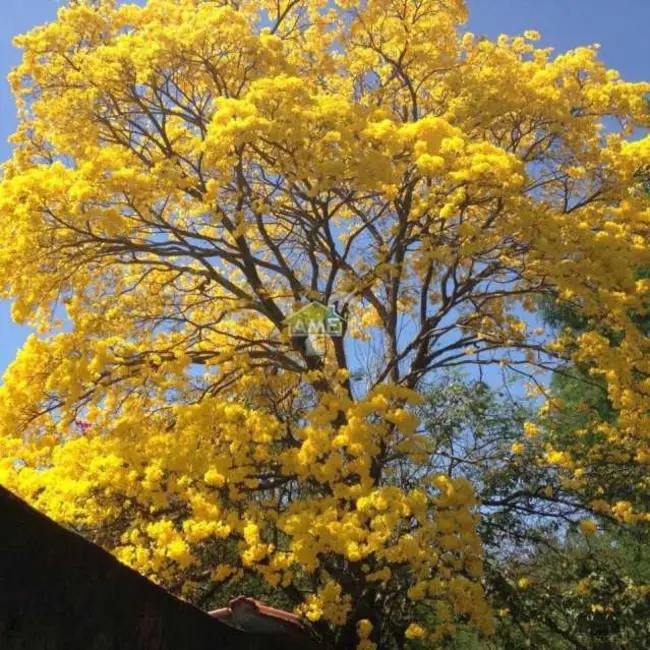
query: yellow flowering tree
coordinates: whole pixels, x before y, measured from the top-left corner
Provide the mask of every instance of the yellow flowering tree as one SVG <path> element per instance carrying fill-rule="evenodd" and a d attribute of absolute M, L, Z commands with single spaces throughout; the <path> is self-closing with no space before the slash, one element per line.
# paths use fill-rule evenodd
<path fill-rule="evenodd" d="M 17 39 L 24 60 L 10 75 L 21 118 L 0 187 L 2 296 L 13 300 L 13 318 L 37 329 L 6 373 L 0 393 L 0 481 L 56 519 L 81 529 L 145 575 L 191 599 L 210 586 L 255 576 L 284 594 L 327 646 L 401 649 L 412 637 L 441 643 L 462 621 L 488 634 L 493 624 L 481 585 L 482 559 L 474 492 L 468 479 L 441 472 L 431 460 L 436 451 L 414 415 L 424 380 L 449 368 L 503 366 L 536 378 L 572 356 L 603 378 L 619 416 L 616 427 L 602 422 L 600 453 L 620 464 L 647 464 L 650 380 L 646 338 L 633 324 L 631 314 L 644 309 L 650 284 L 633 273 L 650 262 L 647 240 L 650 204 L 642 189 L 650 164 L 650 138 L 629 139 L 636 126 L 650 126 L 644 107 L 649 85 L 625 83 L 598 61 L 596 48 L 580 48 L 559 56 L 534 46 L 537 33 L 488 41 L 460 31 L 467 11 L 463 0 L 149 0 L 143 7 L 111 0 L 79 0 L 60 10 L 57 20 Z M 345 320 L 343 336 L 329 338 L 318 356 L 286 328 L 286 318 L 312 300 L 336 305 Z M 618 335 L 616 344 L 594 332 L 550 336 L 534 326 L 539 296 L 554 295 Z M 631 497 L 623 508 L 603 486 L 594 507 L 626 522 L 645 523 L 650 515 Z M 585 476 L 591 458 L 548 447 L 540 461 Z"/>

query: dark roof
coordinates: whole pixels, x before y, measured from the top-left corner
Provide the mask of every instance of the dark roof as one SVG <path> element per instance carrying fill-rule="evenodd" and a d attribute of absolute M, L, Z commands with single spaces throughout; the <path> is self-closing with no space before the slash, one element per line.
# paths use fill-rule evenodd
<path fill-rule="evenodd" d="M 251 650 L 287 650 L 292 645 L 282 636 L 243 632 L 178 599 L 119 562 L 103 549 L 52 521 L 0 486 L 0 649 L 5 650 L 46 649 L 51 650 Z"/>

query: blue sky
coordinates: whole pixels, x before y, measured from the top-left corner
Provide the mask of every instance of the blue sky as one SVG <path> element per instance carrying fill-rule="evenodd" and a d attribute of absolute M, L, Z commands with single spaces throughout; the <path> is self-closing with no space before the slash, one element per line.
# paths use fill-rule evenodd
<path fill-rule="evenodd" d="M 527 29 L 535 29 L 542 33 L 542 45 L 555 47 L 558 52 L 577 46 L 594 43 L 601 44 L 601 55 L 609 67 L 618 69 L 624 78 L 633 81 L 650 80 L 650 40 L 647 35 L 650 18 L 650 0 L 523 0 L 467 0 L 471 15 L 468 28 L 478 34 L 495 37 L 502 33 L 519 33 Z M 11 46 L 11 38 L 33 26 L 53 19 L 59 4 L 55 0 L 10 0 L 4 2 L 0 33 L 0 160 L 5 160 L 11 153 L 6 141 L 15 126 L 15 108 L 5 80 L 7 73 L 19 61 L 20 53 Z M 0 302 L 0 372 L 12 360 L 17 349 L 28 335 L 28 329 L 11 324 L 9 304 Z"/>

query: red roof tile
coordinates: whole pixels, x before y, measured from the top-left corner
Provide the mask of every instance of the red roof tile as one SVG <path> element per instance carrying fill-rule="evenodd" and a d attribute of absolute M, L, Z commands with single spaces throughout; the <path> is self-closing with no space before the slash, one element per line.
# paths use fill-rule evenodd
<path fill-rule="evenodd" d="M 287 626 L 304 630 L 300 618 L 293 613 L 268 606 L 250 597 L 240 596 L 230 601 L 228 607 L 218 609 L 208 612 L 212 617 L 244 630 L 255 631 L 269 631 L 276 630 L 280 632 L 285 630 Z"/>

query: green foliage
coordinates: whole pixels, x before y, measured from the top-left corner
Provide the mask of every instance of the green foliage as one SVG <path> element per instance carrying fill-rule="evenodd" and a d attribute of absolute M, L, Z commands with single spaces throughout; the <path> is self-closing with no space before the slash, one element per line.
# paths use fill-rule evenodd
<path fill-rule="evenodd" d="M 513 456 L 509 449 L 514 441 L 520 440 L 523 423 L 535 419 L 535 404 L 489 388 L 486 384 L 454 376 L 430 386 L 421 415 L 435 447 L 441 470 L 470 477 L 475 483 L 481 499 L 482 520 L 480 529 L 485 548 L 485 588 L 498 620 L 495 636 L 480 639 L 470 630 L 459 625 L 454 636 L 443 645 L 418 643 L 413 650 L 443 648 L 458 650 L 516 650 L 528 648 L 555 650 L 633 650 L 650 647 L 650 555 L 647 535 L 639 528 L 629 528 L 601 519 L 601 533 L 587 537 L 578 531 L 577 520 L 594 514 L 570 489 L 562 485 L 553 469 L 533 461 L 533 456 Z M 579 375 L 555 383 L 552 390 L 566 402 L 556 430 L 542 431 L 540 443 L 563 436 L 602 417 L 612 419 L 617 417 L 598 384 L 582 382 Z"/>

